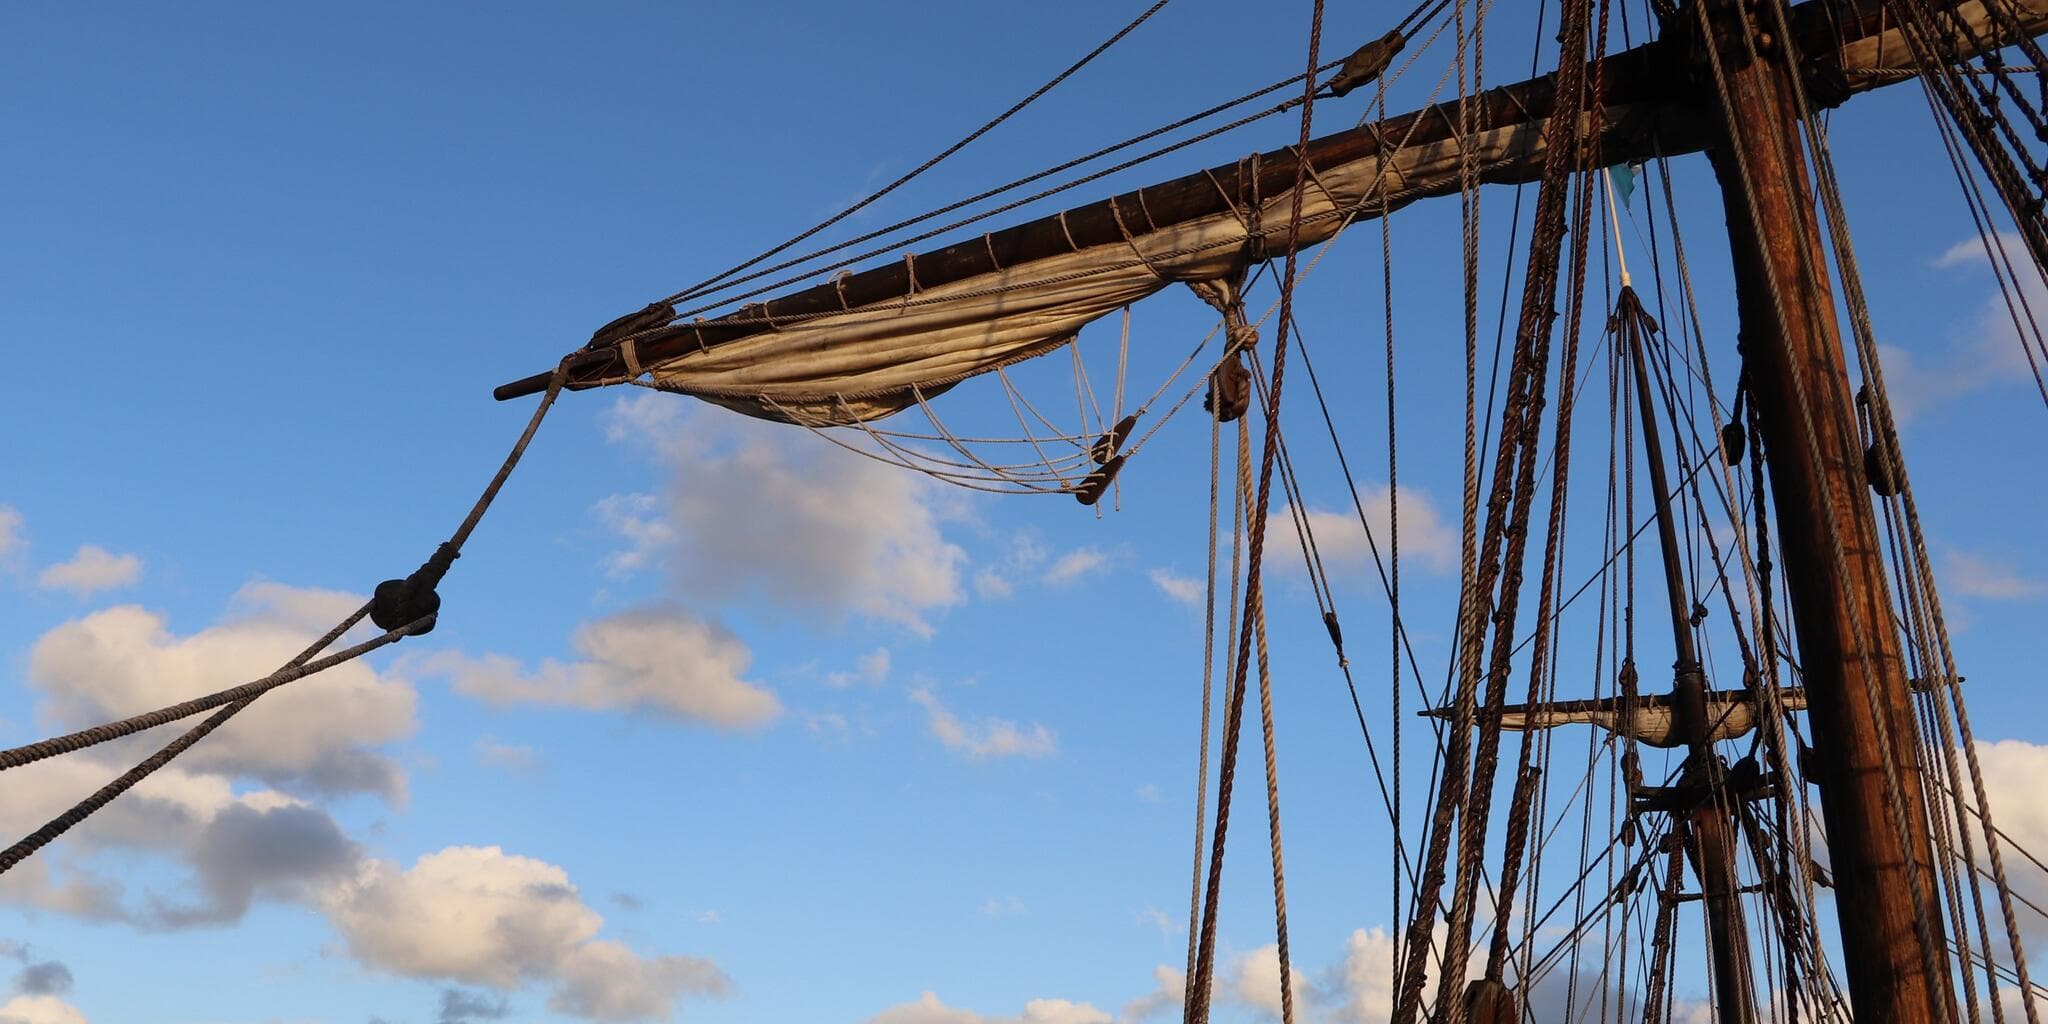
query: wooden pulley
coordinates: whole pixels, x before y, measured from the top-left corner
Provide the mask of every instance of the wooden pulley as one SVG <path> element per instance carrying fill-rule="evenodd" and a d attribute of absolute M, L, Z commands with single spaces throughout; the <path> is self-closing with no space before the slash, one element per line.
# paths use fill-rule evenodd
<path fill-rule="evenodd" d="M 1489 977 L 1472 981 L 1465 992 L 1465 1018 L 1468 1024 L 1520 1024 L 1519 1008 L 1513 990 L 1497 979 Z"/>
<path fill-rule="evenodd" d="M 1091 447 L 1091 456 L 1098 465 L 1105 465 L 1119 453 L 1135 427 L 1139 414 L 1134 413 L 1121 419 L 1108 431 L 1101 435 Z"/>
<path fill-rule="evenodd" d="M 1251 403 L 1252 382 L 1250 372 L 1243 364 L 1241 353 L 1222 360 L 1210 376 L 1209 389 L 1203 404 L 1204 410 L 1214 413 L 1219 422 L 1232 422 L 1245 415 Z"/>
<path fill-rule="evenodd" d="M 1088 476 L 1074 492 L 1077 501 L 1084 505 L 1091 506 L 1097 504 L 1123 466 L 1126 457 L 1120 454 L 1111 458 Z"/>
<path fill-rule="evenodd" d="M 1866 449 L 1864 456 L 1864 468 L 1872 490 L 1881 497 L 1892 497 L 1898 493 L 1898 486 L 1892 468 L 1892 464 L 1877 441 L 1873 441 Z"/>
<path fill-rule="evenodd" d="M 1731 422 L 1723 426 L 1721 433 L 1721 449 L 1725 463 L 1731 467 L 1740 463 L 1744 455 L 1746 447 L 1746 432 L 1740 423 Z"/>

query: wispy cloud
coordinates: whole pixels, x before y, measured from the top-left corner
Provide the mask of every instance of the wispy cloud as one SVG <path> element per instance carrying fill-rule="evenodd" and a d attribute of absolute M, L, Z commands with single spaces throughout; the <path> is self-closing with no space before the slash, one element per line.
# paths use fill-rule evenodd
<path fill-rule="evenodd" d="M 986 900 L 981 904 L 980 911 L 983 915 L 995 917 L 1000 916 L 1021 914 L 1026 912 L 1026 908 L 1022 901 L 1013 895 L 1008 897 L 992 897 Z"/>
<path fill-rule="evenodd" d="M 1166 568 L 1158 567 L 1150 570 L 1148 574 L 1150 579 L 1160 591 L 1173 601 L 1190 606 L 1199 606 L 1204 596 L 1204 586 L 1202 581 L 1179 575 Z"/>
<path fill-rule="evenodd" d="M 504 655 L 469 656 L 455 651 L 429 655 L 412 662 L 419 670 L 449 676 L 459 692 L 498 703 L 529 703 L 597 710 L 644 710 L 720 728 L 741 729 L 763 726 L 781 714 L 782 704 L 772 692 L 742 678 L 752 658 L 745 642 L 715 623 L 672 609 L 641 609 L 611 616 L 580 626 L 572 641 L 583 658 L 569 663 L 548 659 L 531 671 Z"/>
<path fill-rule="evenodd" d="M 21 513 L 11 504 L 0 503 L 0 567 L 18 556 L 26 546 L 25 521 Z"/>
<path fill-rule="evenodd" d="M 756 596 L 790 609 L 836 616 L 849 613 L 902 626 L 920 635 L 932 634 L 932 616 L 964 600 L 961 580 L 967 553 L 945 536 L 944 522 L 960 517 L 961 498 L 925 478 L 862 458 L 802 432 L 709 409 L 683 412 L 670 395 L 645 395 L 616 402 L 608 417 L 608 436 L 644 447 L 668 464 L 675 482 L 661 502 L 659 522 L 642 496 L 626 496 L 598 513 L 631 542 L 612 564 L 627 565 L 667 549 L 678 589 L 693 605 Z"/>
<path fill-rule="evenodd" d="M 1050 586 L 1065 586 L 1073 584 L 1086 577 L 1103 571 L 1109 566 L 1109 557 L 1095 547 L 1085 547 L 1068 552 L 1053 562 L 1043 575 L 1043 582 Z"/>
<path fill-rule="evenodd" d="M 471 748 L 479 764 L 517 776 L 528 776 L 536 773 L 542 769 L 544 762 L 539 753 L 531 746 L 501 743 L 488 736 L 477 738 Z"/>
<path fill-rule="evenodd" d="M 973 582 L 977 595 L 986 600 L 1000 600 L 1012 597 L 1015 592 L 1014 584 L 998 570 L 990 567 L 984 567 L 976 572 L 973 578 Z"/>
<path fill-rule="evenodd" d="M 96 545 L 87 544 L 80 547 L 70 560 L 46 567 L 37 577 L 38 586 L 47 589 L 62 589 L 83 598 L 98 592 L 134 585 L 142 575 L 144 565 L 138 556 L 126 553 L 116 554 Z"/>
<path fill-rule="evenodd" d="M 1888 393 L 1895 416 L 1904 423 L 1923 411 L 2005 381 L 2029 376 L 2022 338 L 2002 294 L 1995 288 L 1966 319 L 1954 326 L 1946 339 L 1931 345 L 1908 348 L 1889 342 L 1878 347 Z M 2017 310 L 2023 323 L 2031 309 L 2035 316 L 2048 309 L 2048 287 L 2035 268 L 2022 240 L 2013 233 L 1994 235 L 1994 245 L 2009 260 L 2017 278 L 2010 282 L 2026 305 Z M 1960 271 L 1993 266 L 1982 241 L 1970 238 L 1952 246 L 1931 262 L 1935 269 Z"/>
<path fill-rule="evenodd" d="M 1376 544 L 1382 559 L 1390 558 L 1395 520 L 1395 493 L 1385 484 L 1369 484 L 1359 487 L 1356 504 L 1327 510 L 1310 505 L 1305 516 L 1318 553 L 1326 566 L 1352 568 L 1369 564 Z M 1460 548 L 1455 530 L 1440 518 L 1434 501 L 1426 491 L 1403 484 L 1398 490 L 1400 551 L 1404 566 L 1418 563 L 1432 572 L 1445 573 L 1457 569 Z M 1267 533 L 1269 563 L 1293 572 L 1303 572 L 1303 548 L 1292 519 L 1293 509 L 1285 505 L 1269 514 Z M 1361 507 L 1365 518 L 1362 526 L 1359 514 Z M 1366 525 L 1372 530 L 1369 542 Z"/>
<path fill-rule="evenodd" d="M 677 540 L 674 528 L 661 514 L 661 503 L 655 495 L 641 493 L 623 493 L 606 496 L 592 507 L 602 525 L 625 542 L 625 548 L 604 557 L 603 566 L 608 575 L 619 577 L 630 575 L 648 567 L 672 548 Z"/>
<path fill-rule="evenodd" d="M 1012 1016 L 989 1016 L 945 1004 L 933 991 L 924 991 L 917 1000 L 891 1007 L 870 1018 L 865 1024 L 1112 1024 L 1112 1016 L 1089 1004 L 1060 999 L 1034 999 L 1028 1002 L 1020 1014 Z"/>
<path fill-rule="evenodd" d="M 891 668 L 891 651 L 886 647 L 881 647 L 858 659 L 854 670 L 828 673 L 825 679 L 827 685 L 838 688 L 850 687 L 855 684 L 878 685 L 887 679 Z"/>
<path fill-rule="evenodd" d="M 926 710 L 928 732 L 947 748 L 978 758 L 1024 757 L 1036 758 L 1054 755 L 1058 749 L 1056 735 L 1043 724 L 1035 723 L 1022 727 L 1011 721 L 987 716 L 978 721 L 967 721 L 945 707 L 928 686 L 909 691 L 909 699 Z"/>
<path fill-rule="evenodd" d="M 1958 594 L 1993 600 L 2021 600 L 2037 597 L 2048 591 L 2048 584 L 2023 576 L 2015 566 L 1978 557 L 1953 548 L 1943 548 L 1941 552 L 1947 582 Z"/>

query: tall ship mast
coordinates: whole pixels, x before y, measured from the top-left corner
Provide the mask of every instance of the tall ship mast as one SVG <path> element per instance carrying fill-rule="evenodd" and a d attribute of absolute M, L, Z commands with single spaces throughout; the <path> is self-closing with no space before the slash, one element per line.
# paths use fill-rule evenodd
<path fill-rule="evenodd" d="M 1150 445 L 1210 443 L 1208 632 L 1183 1021 L 1210 1020 L 1223 875 L 1244 736 L 1260 721 L 1283 1017 L 1293 1024 L 1265 595 L 1275 559 L 1301 557 L 1341 674 L 1356 696 L 1358 622 L 1339 617 L 1290 450 L 1327 433 L 1346 476 L 1352 471 L 1306 348 L 1297 291 L 1324 247 L 1417 203 L 1462 202 L 1465 337 L 1468 378 L 1465 438 L 1430 441 L 1464 460 L 1460 586 L 1448 663 L 1417 665 L 1399 600 L 1397 536 L 1378 537 L 1358 506 L 1390 606 L 1387 684 L 1431 737 L 1428 796 L 1386 864 L 1401 922 L 1391 967 L 1393 1024 L 1570 1020 L 1861 1021 L 2040 1021 L 2048 993 L 2030 973 L 2023 920 L 2042 916 L 2006 875 L 2019 850 L 1995 825 L 1843 202 L 1826 112 L 1882 87 L 1924 91 L 2001 281 L 2048 272 L 2048 0 L 1654 0 L 1654 38 L 1618 49 L 1607 0 L 1567 0 L 1556 7 L 1554 71 L 1491 89 L 1475 84 L 1486 5 L 1427 0 L 1376 37 L 1328 49 L 1318 0 L 1300 74 L 1172 125 L 851 240 L 820 246 L 821 232 L 955 152 L 958 146 L 812 231 L 606 324 L 551 369 L 497 387 L 498 400 L 540 399 L 531 424 L 468 517 L 416 572 L 384 582 L 371 602 L 278 673 L 205 697 L 0 753 L 7 769 L 204 714 L 201 724 L 0 855 L 10 870 L 273 689 L 434 627 L 437 590 L 551 406 L 573 391 L 631 385 L 698 398 L 959 486 L 1111 507 Z M 1573 446 L 1608 425 L 1599 626 L 1590 692 L 1561 671 L 1559 615 L 1585 593 L 1559 567 L 1573 481 L 1600 461 Z M 1003 215 L 1265 116 L 1301 126 L 1292 144 L 1003 227 Z M 1479 194 L 1503 186 L 1535 186 L 1515 222 L 1519 286 L 1490 396 L 1478 396 Z M 1696 293 L 1670 202 L 1670 165 L 1703 159 L 1721 193 L 1734 294 Z M 1179 285 L 1213 309 L 1215 327 L 1162 382 L 1127 381 L 1133 312 Z M 1440 66 L 1456 95 L 1312 139 L 1313 111 Z M 1057 405 L 1011 378 L 1024 363 L 1072 358 L 1074 401 Z M 1544 856 L 1561 827 L 1583 821 L 1594 852 L 1563 890 Z M 1702 338 L 1698 305 L 1731 299 L 1740 327 L 1735 366 Z M 970 399 L 1015 412 L 1015 433 L 956 431 L 946 420 Z M 1539 1008 L 1532 993 L 1556 971 L 1597 971 L 1603 985 Z M 1113 382 L 1088 381 L 1082 335 L 1122 335 Z M 2048 341 L 2022 298 L 2012 310 L 2028 359 L 2048 358 Z M 1591 833 L 1600 772 L 1619 794 L 1610 834 Z M 1638 629 L 1671 644 L 1671 665 L 1636 658 Z M 1679 1006 L 1676 978 L 1703 978 L 1706 1004 Z M 1379 777 L 1379 798 L 1397 822 L 1401 785 Z M 1650 237 L 1623 226 L 1639 188 Z M 362 619 L 382 635 L 330 651 Z M 1555 744 L 1585 732 L 1587 764 Z"/>

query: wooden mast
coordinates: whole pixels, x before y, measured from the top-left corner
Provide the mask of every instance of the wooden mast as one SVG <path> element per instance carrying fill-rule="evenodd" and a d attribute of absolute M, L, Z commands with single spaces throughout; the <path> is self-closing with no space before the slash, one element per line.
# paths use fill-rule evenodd
<path fill-rule="evenodd" d="M 1707 707 L 1705 675 L 1695 647 L 1673 507 L 1653 396 L 1655 383 L 1648 370 L 1644 353 L 1647 316 L 1631 289 L 1623 283 L 1620 332 L 1628 341 L 1655 511 L 1675 653 L 1673 687 L 1669 698 L 1690 754 L 1684 770 L 1683 803 L 1668 810 L 1689 822 L 1690 846 L 1707 914 L 1713 975 L 1716 1018 L 1721 1024 L 1751 1024 L 1756 1019 L 1745 922 L 1739 904 L 1735 836 L 1728 820 L 1733 800 L 1743 799 L 1723 785 L 1727 774 L 1715 752 Z"/>
<path fill-rule="evenodd" d="M 1701 87 L 1725 134 L 1708 152 L 1722 188 L 1734 264 L 1747 380 L 1762 422 L 1778 525 L 1782 563 L 1799 643 L 1814 741 L 1813 778 L 1820 787 L 1849 991 L 1856 1019 L 1900 1024 L 1953 1020 L 1955 1004 L 1950 982 L 1910 701 L 1863 464 L 1849 383 L 1805 161 L 1798 107 L 1778 35 L 1752 0 L 1697 0 L 1700 6 L 1677 15 L 1704 52 Z"/>

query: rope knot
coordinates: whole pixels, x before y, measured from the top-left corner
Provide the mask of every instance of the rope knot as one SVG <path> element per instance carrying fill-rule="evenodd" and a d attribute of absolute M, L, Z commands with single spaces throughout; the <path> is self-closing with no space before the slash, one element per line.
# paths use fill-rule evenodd
<path fill-rule="evenodd" d="M 378 627 L 388 631 L 422 619 L 427 620 L 415 635 L 431 631 L 435 623 L 432 617 L 437 615 L 441 601 L 436 589 L 455 559 L 459 557 L 459 551 L 451 543 L 442 543 L 421 567 L 406 578 L 386 580 L 377 585 L 373 594 L 370 618 Z"/>

